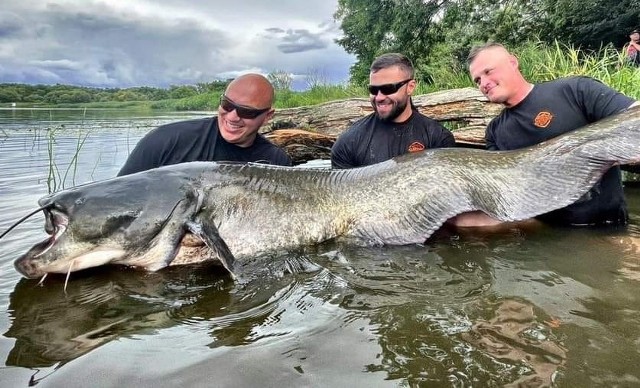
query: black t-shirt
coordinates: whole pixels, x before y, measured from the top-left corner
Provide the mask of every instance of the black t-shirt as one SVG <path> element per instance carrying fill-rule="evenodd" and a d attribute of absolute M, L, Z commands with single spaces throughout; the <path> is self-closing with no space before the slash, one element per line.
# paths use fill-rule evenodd
<path fill-rule="evenodd" d="M 283 150 L 270 142 L 259 134 L 252 145 L 248 147 L 240 147 L 227 142 L 219 133 L 217 117 L 176 122 L 161 126 L 149 132 L 138 143 L 119 172 L 118 176 L 130 174 L 162 166 L 194 161 L 228 161 L 264 163 L 288 166 L 292 164 L 291 159 Z"/>
<path fill-rule="evenodd" d="M 455 140 L 451 132 L 436 121 L 425 116 L 414 110 L 408 121 L 401 123 L 397 123 L 382 121 L 373 113 L 361 119 L 355 123 L 342 134 L 338 138 L 331 150 L 331 160 L 333 168 L 352 168 L 375 164 L 406 153 L 420 151 L 424 149 L 455 146 Z"/>
<path fill-rule="evenodd" d="M 533 89 L 525 99 L 514 107 L 504 109 L 500 114 L 489 123 L 485 134 L 487 147 L 491 150 L 511 150 L 531 146 L 594 122 L 619 112 L 629 107 L 635 101 L 612 89 L 598 81 L 587 77 L 569 77 L 535 85 Z M 567 207 L 539 216 L 541 220 L 556 224 L 624 224 L 627 218 L 626 205 L 622 189 L 620 167 L 614 167 L 608 171 L 591 190 L 575 203 Z"/>

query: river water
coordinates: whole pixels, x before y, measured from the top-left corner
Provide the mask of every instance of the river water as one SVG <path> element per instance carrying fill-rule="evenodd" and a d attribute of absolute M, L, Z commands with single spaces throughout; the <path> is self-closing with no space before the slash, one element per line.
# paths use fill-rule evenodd
<path fill-rule="evenodd" d="M 413 386 L 446 387 L 523 385 L 592 386 L 639 386 L 640 380 L 640 188 L 625 188 L 632 218 L 629 227 L 609 229 L 514 229 L 493 234 L 445 235 L 424 246 L 365 248 L 329 243 L 280 256 L 260 265 L 261 275 L 242 285 L 235 284 L 216 267 L 183 267 L 148 273 L 117 267 L 105 267 L 72 274 L 65 289 L 65 276 L 49 276 L 43 284 L 22 278 L 13 267 L 13 260 L 45 237 L 42 216 L 34 216 L 0 240 L 0 386 L 6 386 L 221 386 Z M 206 113 L 163 114 L 117 111 L 0 110 L 0 232 L 36 207 L 36 200 L 50 191 L 114 176 L 139 138 L 150 129 L 162 123 L 206 115 Z"/>

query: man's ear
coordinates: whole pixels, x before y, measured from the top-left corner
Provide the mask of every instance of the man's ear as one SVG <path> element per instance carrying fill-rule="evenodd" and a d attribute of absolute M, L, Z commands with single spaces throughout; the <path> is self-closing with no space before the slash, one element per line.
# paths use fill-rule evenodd
<path fill-rule="evenodd" d="M 271 109 L 271 110 L 267 112 L 264 118 L 262 125 L 264 125 L 268 123 L 272 118 L 275 112 L 275 109 Z"/>
<path fill-rule="evenodd" d="M 509 62 L 514 69 L 518 69 L 519 67 L 519 62 L 516 56 L 512 55 L 510 55 L 509 58 Z"/>
<path fill-rule="evenodd" d="M 413 79 L 407 83 L 407 94 L 409 95 L 413 95 L 413 93 L 415 90 L 417 86 L 417 81 L 414 79 Z"/>

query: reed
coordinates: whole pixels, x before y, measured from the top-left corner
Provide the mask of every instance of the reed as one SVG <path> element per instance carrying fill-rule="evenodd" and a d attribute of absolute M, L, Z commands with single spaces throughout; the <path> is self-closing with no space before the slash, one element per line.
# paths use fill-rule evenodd
<path fill-rule="evenodd" d="M 49 194 L 65 188 L 67 185 L 67 180 L 70 179 L 72 187 L 76 185 L 76 177 L 78 173 L 79 156 L 87 139 L 90 134 L 89 132 L 79 133 L 74 152 L 63 173 L 61 171 L 56 160 L 56 133 L 65 127 L 51 128 L 47 130 L 47 143 L 48 165 L 47 186 Z"/>
<path fill-rule="evenodd" d="M 60 175 L 59 170 L 55 161 L 55 146 L 56 142 L 55 137 L 56 128 L 51 128 L 47 133 L 47 141 L 48 165 L 47 186 L 49 194 L 58 190 L 58 183 L 60 180 Z"/>

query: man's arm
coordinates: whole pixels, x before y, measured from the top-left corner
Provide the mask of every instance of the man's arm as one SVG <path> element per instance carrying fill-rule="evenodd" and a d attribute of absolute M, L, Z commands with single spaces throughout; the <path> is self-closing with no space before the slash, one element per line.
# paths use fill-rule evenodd
<path fill-rule="evenodd" d="M 274 156 L 272 163 L 272 164 L 276 165 L 285 166 L 292 166 L 292 161 L 288 154 L 281 148 L 278 146 L 274 145 L 277 149 Z"/>
<path fill-rule="evenodd" d="M 157 133 L 157 129 L 145 135 L 137 144 L 118 173 L 117 176 L 129 175 L 130 174 L 155 168 L 160 166 L 161 153 L 164 148 L 164 142 Z"/>
<path fill-rule="evenodd" d="M 331 149 L 331 165 L 333 169 L 345 169 L 357 167 L 353 161 L 353 154 L 355 151 L 351 145 L 352 141 L 348 137 L 346 130 L 336 141 L 333 145 Z"/>
<path fill-rule="evenodd" d="M 433 146 L 431 147 L 455 147 L 456 144 L 455 139 L 451 131 L 446 128 L 440 124 L 438 122 L 440 129 L 440 135 L 437 143 Z"/>
<path fill-rule="evenodd" d="M 583 112 L 586 116 L 589 122 L 594 122 L 618 113 L 632 106 L 636 101 L 595 79 L 587 77 L 579 77 L 576 97 L 581 103 L 583 107 Z"/>
<path fill-rule="evenodd" d="M 498 150 L 498 148 L 496 144 L 494 130 L 494 121 L 491 121 L 488 125 L 485 131 L 485 145 L 487 150 L 494 151 Z"/>

